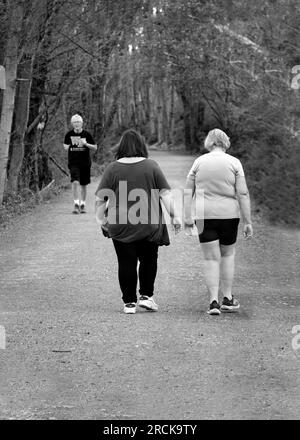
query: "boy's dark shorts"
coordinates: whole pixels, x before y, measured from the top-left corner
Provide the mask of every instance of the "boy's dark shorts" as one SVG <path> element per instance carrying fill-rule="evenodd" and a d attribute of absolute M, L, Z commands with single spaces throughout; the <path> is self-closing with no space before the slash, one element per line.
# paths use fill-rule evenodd
<path fill-rule="evenodd" d="M 80 185 L 84 186 L 89 184 L 90 182 L 90 176 L 91 166 L 71 166 L 70 168 L 69 166 L 71 178 L 71 182 L 78 181 L 79 181 Z"/>
<path fill-rule="evenodd" d="M 240 218 L 234 218 L 230 219 L 204 219 L 203 230 L 199 237 L 200 243 L 204 243 L 219 240 L 221 245 L 231 245 L 235 243 L 237 238 L 238 228 Z"/>

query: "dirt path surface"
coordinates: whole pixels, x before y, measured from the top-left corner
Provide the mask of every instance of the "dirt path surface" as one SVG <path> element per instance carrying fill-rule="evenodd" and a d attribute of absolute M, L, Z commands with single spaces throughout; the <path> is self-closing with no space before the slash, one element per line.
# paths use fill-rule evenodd
<path fill-rule="evenodd" d="M 241 310 L 238 314 L 213 317 L 206 315 L 208 303 L 203 277 L 203 261 L 197 237 L 186 237 L 183 232 L 173 239 L 171 246 L 160 248 L 155 298 L 160 307 L 158 314 L 140 311 L 135 315 L 124 315 L 116 273 L 117 267 L 112 242 L 99 234 L 93 216 L 94 192 L 98 182 L 90 185 L 86 215 L 72 216 L 71 192 L 66 192 L 53 202 L 39 207 L 33 212 L 20 218 L 0 234 L 0 325 L 6 330 L 6 349 L 0 349 L 1 374 L 0 419 L 107 419 L 111 420 L 156 419 L 299 419 L 300 358 L 292 347 L 292 326 L 300 325 L 299 268 L 300 233 L 255 223 L 255 239 L 245 242 L 241 237 L 238 243 L 234 292 L 241 302 Z M 186 174 L 194 159 L 188 156 L 163 152 L 152 152 L 150 156 L 160 163 L 173 187 L 183 186 Z"/>

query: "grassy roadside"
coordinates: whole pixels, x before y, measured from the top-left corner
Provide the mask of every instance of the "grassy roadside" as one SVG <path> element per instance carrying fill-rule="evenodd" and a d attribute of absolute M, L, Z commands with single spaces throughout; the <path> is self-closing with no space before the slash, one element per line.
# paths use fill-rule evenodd
<path fill-rule="evenodd" d="M 16 218 L 35 209 L 37 205 L 39 205 L 49 201 L 53 199 L 70 187 L 70 183 L 67 177 L 58 182 L 59 183 L 54 182 L 48 189 L 41 190 L 38 194 L 28 189 L 24 189 L 17 194 L 9 195 L 0 207 L 0 228 L 4 228 Z"/>

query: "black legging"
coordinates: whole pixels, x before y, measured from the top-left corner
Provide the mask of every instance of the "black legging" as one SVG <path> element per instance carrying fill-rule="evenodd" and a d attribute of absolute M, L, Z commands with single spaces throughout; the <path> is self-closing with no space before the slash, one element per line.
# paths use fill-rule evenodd
<path fill-rule="evenodd" d="M 140 287 L 139 291 L 140 295 L 153 296 L 154 286 L 157 270 L 158 245 L 156 243 L 145 240 L 141 240 L 128 243 L 113 240 L 118 260 L 118 272 L 120 287 L 123 295 L 122 298 L 124 303 L 137 302 L 137 296 L 136 292 L 137 284 L 137 263 L 140 262 L 138 275 L 139 279 Z"/>

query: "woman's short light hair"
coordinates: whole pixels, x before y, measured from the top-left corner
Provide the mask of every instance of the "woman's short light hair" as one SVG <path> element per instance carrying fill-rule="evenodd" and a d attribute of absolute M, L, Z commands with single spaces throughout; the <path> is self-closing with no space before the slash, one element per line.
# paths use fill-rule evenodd
<path fill-rule="evenodd" d="M 230 147 L 230 140 L 226 133 L 219 129 L 214 129 L 210 131 L 209 132 L 204 142 L 204 146 L 208 151 L 212 151 L 214 147 L 218 147 L 223 149 L 226 150 Z"/>
<path fill-rule="evenodd" d="M 75 122 L 79 122 L 83 123 L 83 118 L 78 114 L 76 114 L 72 116 L 71 119 L 71 123 Z"/>

